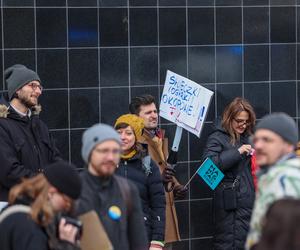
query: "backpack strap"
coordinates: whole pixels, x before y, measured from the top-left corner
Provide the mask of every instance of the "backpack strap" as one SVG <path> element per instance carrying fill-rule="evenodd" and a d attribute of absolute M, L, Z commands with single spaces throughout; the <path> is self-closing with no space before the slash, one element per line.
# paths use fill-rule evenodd
<path fill-rule="evenodd" d="M 142 166 L 145 172 L 146 176 L 150 176 L 148 175 L 152 173 L 151 158 L 148 154 L 147 156 L 143 157 L 142 160 Z"/>
<path fill-rule="evenodd" d="M 120 177 L 116 175 L 114 176 L 117 183 L 121 192 L 122 197 L 124 200 L 126 204 L 127 210 L 127 216 L 129 216 L 131 214 L 133 205 L 132 204 L 132 200 L 130 191 L 130 187 L 128 181 L 124 178 Z"/>
<path fill-rule="evenodd" d="M 0 223 L 6 218 L 10 216 L 11 214 L 18 213 L 28 213 L 28 215 L 31 211 L 31 208 L 29 206 L 23 205 L 13 205 L 13 206 L 6 208 L 0 215 Z"/>

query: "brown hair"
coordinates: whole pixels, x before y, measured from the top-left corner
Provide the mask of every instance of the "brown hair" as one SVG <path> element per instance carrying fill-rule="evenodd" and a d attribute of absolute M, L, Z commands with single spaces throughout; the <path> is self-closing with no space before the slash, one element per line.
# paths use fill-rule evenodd
<path fill-rule="evenodd" d="M 131 114 L 134 114 L 139 115 L 141 108 L 142 105 L 149 105 L 153 103 L 155 104 L 155 99 L 152 95 L 146 94 L 132 98 L 131 103 L 129 105 L 129 110 Z"/>
<path fill-rule="evenodd" d="M 300 249 L 300 200 L 289 198 L 279 200 L 275 201 L 269 208 L 266 214 L 265 223 L 263 227 L 260 241 L 255 249 L 256 250 L 281 250 L 285 249 L 292 250 L 296 250 Z"/>
<path fill-rule="evenodd" d="M 222 117 L 222 127 L 226 130 L 224 131 L 228 132 L 231 138 L 231 143 L 234 145 L 239 139 L 239 134 L 234 131 L 232 124 L 232 122 L 234 119 L 240 112 L 245 111 L 249 114 L 249 124 L 247 127 L 245 132 L 249 135 L 253 133 L 254 125 L 255 127 L 256 116 L 254 112 L 253 108 L 247 100 L 243 98 L 239 97 L 236 97 L 232 102 L 228 104 L 224 110 Z"/>
<path fill-rule="evenodd" d="M 129 124 L 123 122 L 121 123 L 120 123 L 115 126 L 115 130 L 122 129 L 124 129 L 130 126 L 131 127 L 133 132 L 135 136 L 135 141 L 134 148 L 135 148 L 137 152 L 140 157 L 144 157 L 146 154 L 146 152 L 141 144 L 141 143 L 138 142 L 137 137 L 134 130 Z"/>
<path fill-rule="evenodd" d="M 48 200 L 48 192 L 50 185 L 49 183 L 43 174 L 39 174 L 36 176 L 28 179 L 24 179 L 21 183 L 13 187 L 9 193 L 9 203 L 14 204 L 17 199 L 21 197 L 27 197 L 33 200 L 31 204 L 31 216 L 34 221 L 38 224 L 44 226 L 49 224 L 53 218 L 54 212 Z"/>

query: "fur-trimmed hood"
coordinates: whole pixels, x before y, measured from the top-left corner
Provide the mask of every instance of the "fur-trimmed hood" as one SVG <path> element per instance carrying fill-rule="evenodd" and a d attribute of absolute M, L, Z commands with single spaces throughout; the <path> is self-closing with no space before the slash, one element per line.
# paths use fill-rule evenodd
<path fill-rule="evenodd" d="M 7 117 L 10 113 L 10 106 L 6 99 L 3 96 L 0 101 L 0 117 L 7 118 Z M 33 115 L 39 115 L 42 110 L 41 104 L 40 106 L 39 104 L 35 106 L 31 109 Z"/>

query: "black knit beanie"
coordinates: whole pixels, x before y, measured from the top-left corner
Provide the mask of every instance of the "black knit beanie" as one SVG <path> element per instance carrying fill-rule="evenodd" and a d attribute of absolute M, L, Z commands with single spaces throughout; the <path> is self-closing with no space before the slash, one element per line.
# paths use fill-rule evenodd
<path fill-rule="evenodd" d="M 4 75 L 8 90 L 9 101 L 10 100 L 11 100 L 15 92 L 22 87 L 28 83 L 32 81 L 36 80 L 40 82 L 40 79 L 37 73 L 29 69 L 25 66 L 20 64 L 16 64 L 8 68 L 4 71 Z"/>
<path fill-rule="evenodd" d="M 280 136 L 286 141 L 296 146 L 298 141 L 298 131 L 297 126 L 293 118 L 288 115 L 284 113 L 280 112 L 281 113 L 273 113 L 269 115 L 264 116 L 260 122 L 259 121 L 256 127 L 256 130 L 263 129 L 267 129 L 272 131 Z"/>
<path fill-rule="evenodd" d="M 45 167 L 44 172 L 44 174 L 49 183 L 56 188 L 60 192 L 68 196 L 73 199 L 75 199 L 79 198 L 81 191 L 82 183 L 81 185 L 81 180 L 75 166 L 64 161 L 60 161 L 53 163 Z"/>

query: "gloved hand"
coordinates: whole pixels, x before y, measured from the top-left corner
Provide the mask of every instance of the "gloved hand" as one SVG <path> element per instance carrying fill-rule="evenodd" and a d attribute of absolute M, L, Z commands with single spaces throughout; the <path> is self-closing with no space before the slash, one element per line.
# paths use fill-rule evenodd
<path fill-rule="evenodd" d="M 179 186 L 175 186 L 173 190 L 174 198 L 176 199 L 180 199 L 184 198 L 188 190 L 188 188 L 183 186 L 184 185 L 177 185 Z"/>
<path fill-rule="evenodd" d="M 174 168 L 174 165 L 172 166 L 168 164 L 166 168 L 163 170 L 162 175 L 162 179 L 163 183 L 164 183 L 172 182 L 173 180 L 174 175 L 175 177 L 175 172 L 176 172 Z"/>

